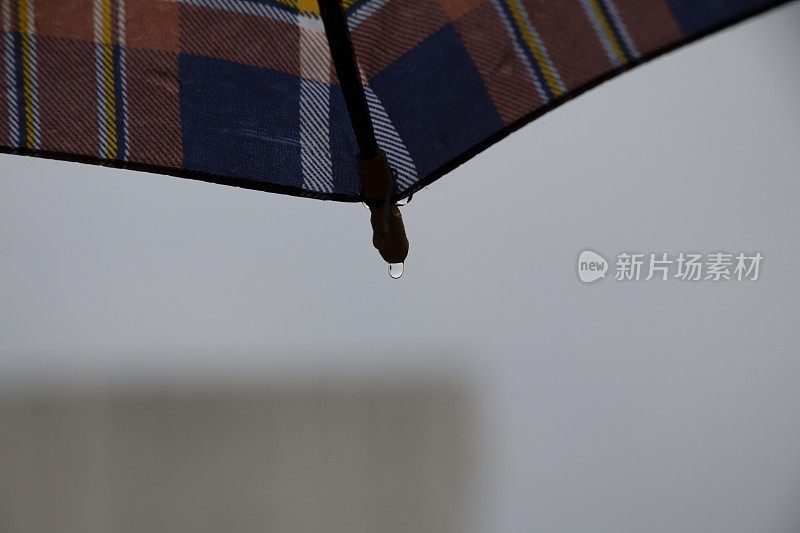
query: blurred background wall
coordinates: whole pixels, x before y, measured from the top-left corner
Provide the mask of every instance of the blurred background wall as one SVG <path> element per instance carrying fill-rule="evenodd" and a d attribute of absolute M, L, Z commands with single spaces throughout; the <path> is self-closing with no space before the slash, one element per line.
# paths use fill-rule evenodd
<path fill-rule="evenodd" d="M 0 531 L 139 532 L 143 531 L 330 532 L 452 532 L 464 530 L 465 488 L 469 481 L 465 399 L 447 383 L 398 382 L 386 387 L 347 385 L 275 386 L 266 391 L 249 387 L 188 389 L 106 394 L 79 392 L 28 396 L 0 401 L 0 423 L 4 436 L 0 444 Z"/>
<path fill-rule="evenodd" d="M 0 517 L 7 532 L 155 530 L 390 531 L 797 532 L 800 528 L 800 346 L 797 333 L 800 198 L 800 5 L 794 3 L 646 65 L 602 86 L 528 126 L 417 195 L 404 211 L 413 248 L 402 280 L 392 282 L 371 247 L 365 208 L 289 198 L 158 176 L 50 161 L 0 156 Z M 575 257 L 587 246 L 601 252 L 759 251 L 765 256 L 761 279 L 755 283 L 603 282 L 583 287 L 576 278 Z"/>

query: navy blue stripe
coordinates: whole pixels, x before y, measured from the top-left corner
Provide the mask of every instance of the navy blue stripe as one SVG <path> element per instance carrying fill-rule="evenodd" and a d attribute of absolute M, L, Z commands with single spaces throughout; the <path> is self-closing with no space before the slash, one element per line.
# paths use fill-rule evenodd
<path fill-rule="evenodd" d="M 12 35 L 14 46 L 17 93 L 18 122 L 19 124 L 19 147 L 27 147 L 28 131 L 30 127 L 27 123 L 25 111 L 24 98 L 23 64 L 22 43 L 23 36 L 18 32 L 14 32 Z"/>
<path fill-rule="evenodd" d="M 298 8 L 289 6 L 280 2 L 271 0 L 250 0 L 252 3 L 259 4 L 275 8 L 285 12 L 291 15 L 295 15 L 300 11 Z"/>
<path fill-rule="evenodd" d="M 514 18 L 513 14 L 506 3 L 507 0 L 500 0 L 499 2 L 513 30 L 517 40 L 532 67 L 539 82 L 546 95 L 546 98 L 548 102 L 554 98 L 554 96 L 535 57 L 529 48 Z"/>

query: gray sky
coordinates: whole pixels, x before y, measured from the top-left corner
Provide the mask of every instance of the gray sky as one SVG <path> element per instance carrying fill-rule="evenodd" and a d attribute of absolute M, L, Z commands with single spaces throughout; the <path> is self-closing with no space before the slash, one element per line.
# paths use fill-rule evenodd
<path fill-rule="evenodd" d="M 298 199 L 142 173 L 0 155 L 0 387 L 7 389 L 78 380 L 140 383 L 245 376 L 275 379 L 441 373 L 467 376 L 481 400 L 478 419 L 482 488 L 476 500 L 478 529 L 489 531 L 791 532 L 800 530 L 800 341 L 797 334 L 800 198 L 800 66 L 800 5 L 794 3 L 641 67 L 594 90 L 521 130 L 415 196 L 403 211 L 412 248 L 402 280 L 392 281 L 371 244 L 367 210 L 360 206 Z M 602 282 L 586 287 L 576 280 L 575 258 L 586 246 L 613 258 L 618 252 L 759 251 L 765 256 L 761 279 L 756 283 Z"/>

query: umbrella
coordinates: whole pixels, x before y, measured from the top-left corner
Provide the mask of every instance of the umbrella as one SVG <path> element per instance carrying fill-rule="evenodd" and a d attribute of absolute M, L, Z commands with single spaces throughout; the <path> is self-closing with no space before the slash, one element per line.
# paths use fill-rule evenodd
<path fill-rule="evenodd" d="M 374 245 L 389 264 L 393 278 L 400 275 L 409 248 L 397 204 L 526 123 L 605 80 L 668 51 L 779 4 L 781 0 L 2 0 L 2 53 L 0 59 L 0 149 L 4 152 L 78 161 L 166 174 L 265 191 L 329 200 L 363 202 L 370 208 Z M 503 187 L 494 176 L 485 187 Z"/>

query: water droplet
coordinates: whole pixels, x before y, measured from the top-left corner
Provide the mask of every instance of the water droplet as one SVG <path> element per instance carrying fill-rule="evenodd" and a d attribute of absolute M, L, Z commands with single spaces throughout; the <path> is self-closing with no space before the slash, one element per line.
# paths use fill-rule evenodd
<path fill-rule="evenodd" d="M 403 269 L 404 263 L 389 263 L 389 273 L 392 278 L 397 279 L 401 277 L 403 273 Z"/>

